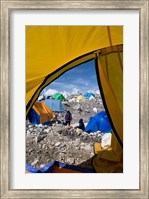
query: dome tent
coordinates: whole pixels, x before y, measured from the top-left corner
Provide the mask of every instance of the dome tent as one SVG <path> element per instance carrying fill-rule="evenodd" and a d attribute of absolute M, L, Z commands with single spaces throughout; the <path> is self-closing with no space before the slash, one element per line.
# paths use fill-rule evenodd
<path fill-rule="evenodd" d="M 60 100 L 55 100 L 47 99 L 43 101 L 45 102 L 44 103 L 54 112 L 64 112 L 65 111 L 63 106 Z"/>
<path fill-rule="evenodd" d="M 50 124 L 50 120 L 54 118 L 54 114 L 47 105 L 43 102 L 36 102 L 33 107 L 30 111 L 28 115 L 28 117 L 29 121 L 33 124 Z"/>
<path fill-rule="evenodd" d="M 109 132 L 111 132 L 112 129 L 107 115 L 105 111 L 101 112 L 97 114 L 93 117 L 91 117 L 84 131 L 89 133 L 91 132 L 95 132 L 100 131 L 104 133 Z"/>
<path fill-rule="evenodd" d="M 56 93 L 52 95 L 52 98 L 56 100 L 62 100 L 60 101 L 65 100 L 65 98 L 61 93 Z"/>
<path fill-rule="evenodd" d="M 90 92 L 86 92 L 88 93 L 84 94 L 84 96 L 87 100 L 88 99 L 91 97 L 95 97 L 95 94 Z"/>
<path fill-rule="evenodd" d="M 76 100 L 79 102 L 83 101 L 85 99 L 84 96 L 80 95 L 79 95 Z"/>
<path fill-rule="evenodd" d="M 97 172 L 100 172 L 102 164 L 98 164 L 103 160 L 107 160 L 106 163 L 110 168 L 109 155 L 114 161 L 121 162 L 123 158 L 123 27 L 121 26 L 26 26 L 26 114 L 28 115 L 29 110 L 31 109 L 43 88 L 44 88 L 53 81 L 68 70 L 94 58 L 96 65 L 96 73 L 101 94 L 105 108 L 113 129 L 112 138 L 111 151 L 106 150 L 102 151 L 94 158 L 93 163 L 94 167 Z M 105 164 L 103 170 L 106 166 L 106 165 Z"/>

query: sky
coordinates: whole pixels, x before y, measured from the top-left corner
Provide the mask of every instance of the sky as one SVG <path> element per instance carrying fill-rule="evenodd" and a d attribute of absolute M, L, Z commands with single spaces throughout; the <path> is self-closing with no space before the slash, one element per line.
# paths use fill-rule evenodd
<path fill-rule="evenodd" d="M 48 90 L 50 91 L 63 93 L 68 94 L 74 94 L 79 92 L 80 93 L 84 94 L 88 91 L 98 90 L 99 91 L 96 75 L 95 66 L 95 60 L 91 60 L 76 67 L 67 71 L 62 75 L 46 87 L 44 89 L 41 93 L 42 94 L 46 94 Z"/>

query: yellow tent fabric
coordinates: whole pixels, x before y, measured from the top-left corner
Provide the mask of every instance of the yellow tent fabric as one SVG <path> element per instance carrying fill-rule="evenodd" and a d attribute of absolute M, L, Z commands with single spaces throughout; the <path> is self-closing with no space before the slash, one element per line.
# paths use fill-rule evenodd
<path fill-rule="evenodd" d="M 106 110 L 112 123 L 112 127 L 113 131 L 112 136 L 112 149 L 110 152 L 107 150 L 99 152 L 93 161 L 93 164 L 97 172 L 103 172 L 99 167 L 99 162 L 104 161 L 109 161 L 108 156 L 113 157 L 113 160 L 122 161 L 122 156 L 123 152 L 122 148 L 123 142 L 123 27 L 121 26 L 26 26 L 26 109 L 27 107 L 26 114 L 27 114 L 38 97 L 42 89 L 66 71 L 80 64 L 92 59 L 96 59 L 96 72 L 102 96 Z M 113 171 L 112 167 L 109 166 L 108 172 Z"/>
<path fill-rule="evenodd" d="M 75 66 L 90 59 L 95 58 L 94 52 L 99 49 L 105 48 L 111 46 L 122 44 L 123 40 L 123 30 L 122 26 L 27 26 L 26 29 L 26 95 L 27 113 L 37 98 L 41 90 L 52 81 L 70 68 Z M 75 60 L 79 57 L 80 59 Z"/>
<path fill-rule="evenodd" d="M 122 172 L 123 156 L 123 65 L 122 54 L 123 50 L 122 45 L 118 46 L 115 46 L 100 50 L 97 54 L 97 69 L 99 77 L 100 78 L 98 78 L 101 89 L 102 87 L 101 92 L 109 117 L 112 121 L 114 131 L 112 134 L 112 142 L 111 146 L 112 150 L 99 150 L 98 155 L 94 158 L 93 163 L 94 167 L 95 167 L 97 172 L 105 172 L 109 173 L 116 172 Z M 105 167 L 104 165 L 106 165 L 106 169 Z"/>
<path fill-rule="evenodd" d="M 34 107 L 33 105 L 34 110 L 38 113 L 39 116 L 40 114 L 40 123 L 44 123 L 49 121 L 54 118 L 54 114 L 47 105 L 43 102 L 35 102 Z"/>

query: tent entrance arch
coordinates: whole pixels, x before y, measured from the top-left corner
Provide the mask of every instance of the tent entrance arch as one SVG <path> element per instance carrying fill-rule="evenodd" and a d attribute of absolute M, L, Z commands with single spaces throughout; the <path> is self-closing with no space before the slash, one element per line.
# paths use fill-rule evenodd
<path fill-rule="evenodd" d="M 70 62 L 61 67 L 53 73 L 46 76 L 42 83 L 39 86 L 33 95 L 30 100 L 27 99 L 28 102 L 26 108 L 26 113 L 27 115 L 29 111 L 33 105 L 36 100 L 39 96 L 42 90 L 56 79 L 66 72 L 67 71 L 77 66 L 90 60 L 95 59 L 95 54 L 96 53 L 93 52 L 89 53 L 85 55 L 79 57 L 74 60 L 73 60 Z"/>

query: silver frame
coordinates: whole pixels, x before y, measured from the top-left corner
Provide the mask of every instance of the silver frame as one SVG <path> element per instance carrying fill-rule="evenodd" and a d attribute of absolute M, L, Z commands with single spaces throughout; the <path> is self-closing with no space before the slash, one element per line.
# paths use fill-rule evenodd
<path fill-rule="evenodd" d="M 61 1 L 47 1 L 49 0 L 37 1 L 32 0 L 28 1 L 22 0 L 0 0 L 1 6 L 1 52 L 1 73 L 0 85 L 1 83 L 0 91 L 1 95 L 0 106 L 0 116 L 1 126 L 0 124 L 1 147 L 0 151 L 1 157 L 1 173 L 0 177 L 1 183 L 1 198 L 5 199 L 8 198 L 67 198 L 123 198 L 140 198 L 145 199 L 149 198 L 149 171 L 148 166 L 149 160 L 148 156 L 149 152 L 149 135 L 148 137 L 149 129 L 149 116 L 148 112 L 149 102 L 148 80 L 149 74 L 149 41 L 148 37 L 149 33 L 149 0 L 107 0 L 83 0 L 76 0 L 71 1 L 67 0 Z M 9 161 L 10 123 L 10 119 L 11 119 L 9 114 L 10 106 L 9 93 L 10 95 L 9 84 L 9 61 L 9 36 L 9 30 L 10 10 L 17 9 L 17 10 L 26 9 L 37 9 L 35 10 L 44 9 L 97 9 L 134 10 L 139 10 L 140 20 L 139 24 L 140 28 L 140 36 L 139 40 L 140 44 L 140 64 L 139 68 L 140 74 L 139 80 L 140 84 L 139 91 L 140 96 L 139 99 L 139 119 L 140 141 L 140 188 L 137 190 L 77 190 L 74 189 L 70 190 L 12 190 L 9 187 Z"/>

